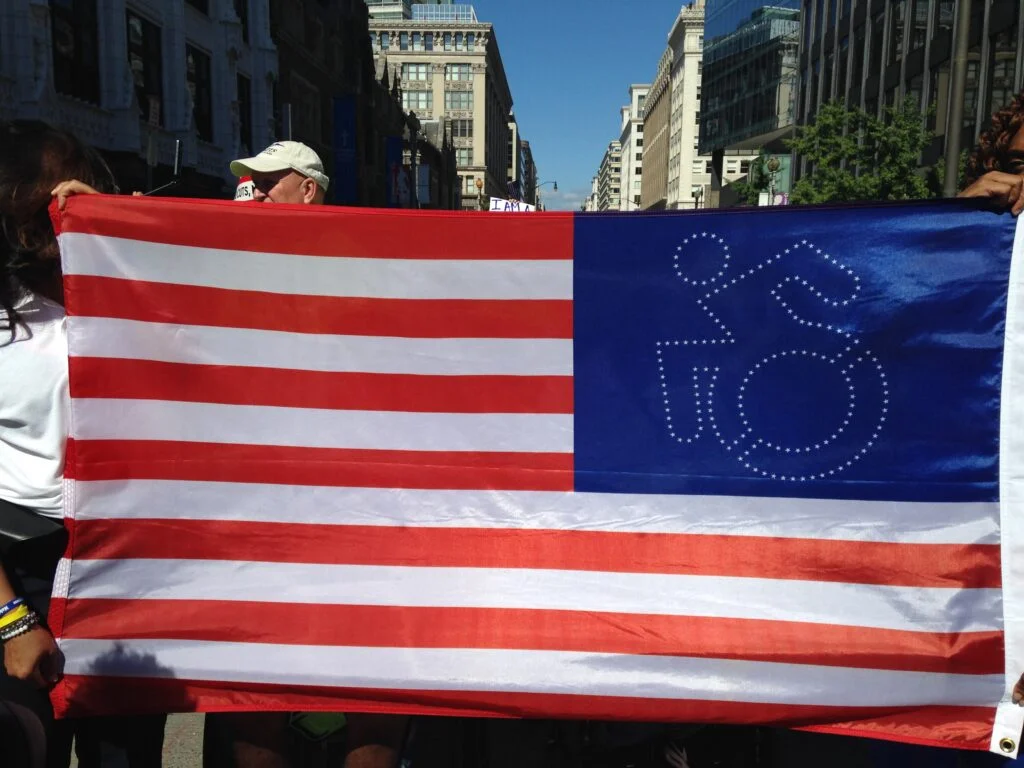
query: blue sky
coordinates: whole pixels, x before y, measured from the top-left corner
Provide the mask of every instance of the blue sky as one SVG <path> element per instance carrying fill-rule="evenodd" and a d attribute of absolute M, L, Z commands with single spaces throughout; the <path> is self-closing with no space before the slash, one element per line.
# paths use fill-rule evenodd
<path fill-rule="evenodd" d="M 628 84 L 652 81 L 669 32 L 684 0 L 518 0 L 514 2 L 475 0 L 474 4 L 479 20 L 493 23 L 514 100 L 514 109 L 523 137 L 530 142 L 542 181 L 557 180 L 560 190 L 555 194 L 549 184 L 541 190 L 548 209 L 577 209 L 590 190 L 590 179 L 596 172 L 608 143 L 619 136 L 619 108 L 628 102 Z"/>

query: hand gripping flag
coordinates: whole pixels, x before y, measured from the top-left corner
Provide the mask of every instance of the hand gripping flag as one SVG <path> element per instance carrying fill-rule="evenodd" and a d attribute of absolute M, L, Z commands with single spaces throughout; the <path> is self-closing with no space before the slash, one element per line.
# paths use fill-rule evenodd
<path fill-rule="evenodd" d="M 52 623 L 68 662 L 55 702 L 62 714 L 229 709 L 344 710 L 632 720 L 770 723 L 1015 754 L 1024 712 L 1009 702 L 1013 683 L 1023 670 L 1024 326 L 1021 243 L 1013 266 L 1014 221 L 956 203 L 646 215 L 481 215 L 83 197 L 71 199 L 59 226 L 65 276 L 72 401 L 65 504 L 71 544 L 59 571 Z"/>

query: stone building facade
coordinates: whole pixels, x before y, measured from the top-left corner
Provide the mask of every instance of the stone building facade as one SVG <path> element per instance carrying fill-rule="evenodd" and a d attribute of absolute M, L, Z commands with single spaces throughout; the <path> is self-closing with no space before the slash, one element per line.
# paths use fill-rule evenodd
<path fill-rule="evenodd" d="M 172 194 L 202 197 L 231 197 L 235 184 L 228 167 L 230 160 L 273 141 L 272 101 L 277 74 L 277 55 L 271 38 L 268 0 L 5 0 L 0 6 L 0 118 L 36 118 L 67 128 L 105 154 L 123 190 L 147 190 L 170 180 L 177 139 L 183 148 L 183 177 Z"/>

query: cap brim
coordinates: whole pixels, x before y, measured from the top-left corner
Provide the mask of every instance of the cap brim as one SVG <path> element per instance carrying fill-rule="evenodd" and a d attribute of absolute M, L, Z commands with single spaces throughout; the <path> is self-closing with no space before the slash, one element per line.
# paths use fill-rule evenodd
<path fill-rule="evenodd" d="M 292 167 L 286 163 L 281 162 L 268 157 L 261 157 L 257 156 L 232 161 L 230 164 L 230 171 L 237 177 L 251 174 L 252 172 L 269 173 L 290 169 Z"/>

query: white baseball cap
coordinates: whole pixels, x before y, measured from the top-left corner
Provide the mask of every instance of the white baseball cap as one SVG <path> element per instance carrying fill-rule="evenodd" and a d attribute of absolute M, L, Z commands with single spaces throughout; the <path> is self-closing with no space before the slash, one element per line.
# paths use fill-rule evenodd
<path fill-rule="evenodd" d="M 315 151 L 303 143 L 294 141 L 280 141 L 272 144 L 254 157 L 235 160 L 230 163 L 230 170 L 237 177 L 250 175 L 254 172 L 269 173 L 290 169 L 312 179 L 326 192 L 330 181 L 325 173 L 322 161 Z"/>

